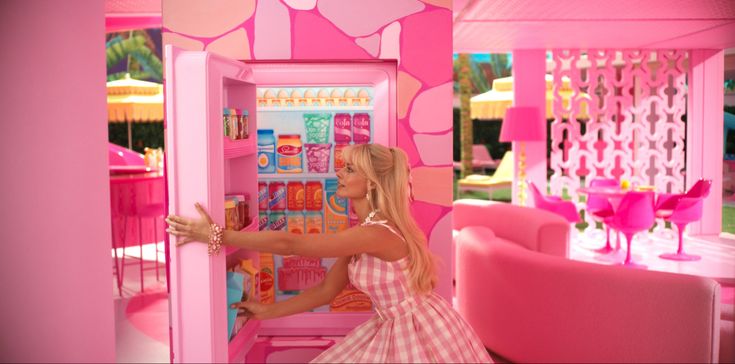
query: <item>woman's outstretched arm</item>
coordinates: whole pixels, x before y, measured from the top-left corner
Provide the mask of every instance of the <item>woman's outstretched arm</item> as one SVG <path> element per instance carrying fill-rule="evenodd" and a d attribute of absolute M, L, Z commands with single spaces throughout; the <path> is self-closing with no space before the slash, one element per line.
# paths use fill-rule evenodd
<path fill-rule="evenodd" d="M 282 231 L 243 232 L 237 231 L 224 231 L 222 239 L 223 244 L 239 248 L 283 255 L 298 255 L 308 257 L 345 257 L 365 253 L 369 254 L 403 248 L 395 243 L 396 236 L 386 229 L 357 226 L 334 234 L 294 234 Z M 191 219 L 173 215 L 168 216 L 166 221 L 169 225 L 168 232 L 178 237 L 177 246 L 193 241 L 207 242 L 209 238 L 210 228 L 212 220 L 204 209 L 197 204 L 197 209 L 202 217 L 198 219 Z"/>
<path fill-rule="evenodd" d="M 342 291 L 348 282 L 347 266 L 350 258 L 348 257 L 338 258 L 329 271 L 324 280 L 317 285 L 306 290 L 298 295 L 287 300 L 271 304 L 264 304 L 247 301 L 238 303 L 233 306 L 245 309 L 247 315 L 257 319 L 271 319 L 305 312 L 317 307 L 330 303 L 338 293 Z"/>
<path fill-rule="evenodd" d="M 295 234 L 283 231 L 242 232 L 232 231 L 225 231 L 223 237 L 223 244 L 240 248 L 284 255 L 297 255 L 307 257 L 343 257 L 366 253 L 371 253 L 384 250 L 386 240 L 384 234 L 387 230 L 362 227 L 355 227 L 333 234 Z"/>

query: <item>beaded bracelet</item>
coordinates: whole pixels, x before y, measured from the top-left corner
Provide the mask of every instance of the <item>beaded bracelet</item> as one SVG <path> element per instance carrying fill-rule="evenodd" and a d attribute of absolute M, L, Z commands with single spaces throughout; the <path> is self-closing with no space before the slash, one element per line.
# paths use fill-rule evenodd
<path fill-rule="evenodd" d="M 218 255 L 221 249 L 223 238 L 224 231 L 223 227 L 213 222 L 210 226 L 210 231 L 208 245 L 208 253 L 210 256 L 214 255 Z"/>

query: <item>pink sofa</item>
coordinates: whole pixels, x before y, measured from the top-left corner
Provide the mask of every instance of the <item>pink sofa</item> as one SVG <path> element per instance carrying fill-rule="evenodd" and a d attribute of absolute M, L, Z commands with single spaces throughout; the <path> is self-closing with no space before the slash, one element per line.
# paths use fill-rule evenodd
<path fill-rule="evenodd" d="M 460 201 L 454 205 L 457 252 L 456 294 L 459 311 L 472 326 L 489 349 L 496 354 L 512 362 L 717 362 L 719 354 L 720 326 L 720 287 L 715 281 L 706 278 L 570 261 L 559 257 L 559 246 L 566 244 L 569 226 L 560 218 L 567 232 L 559 232 L 559 220 L 555 221 L 544 211 L 503 204 Z"/>
<path fill-rule="evenodd" d="M 484 226 L 492 229 L 497 240 L 506 241 L 512 241 L 528 249 L 545 253 L 551 255 L 566 257 L 569 255 L 569 243 L 570 225 L 565 219 L 553 213 L 535 209 L 522 207 L 500 202 L 469 199 L 463 199 L 453 202 L 453 228 L 455 235 L 463 228 L 469 226 Z"/>

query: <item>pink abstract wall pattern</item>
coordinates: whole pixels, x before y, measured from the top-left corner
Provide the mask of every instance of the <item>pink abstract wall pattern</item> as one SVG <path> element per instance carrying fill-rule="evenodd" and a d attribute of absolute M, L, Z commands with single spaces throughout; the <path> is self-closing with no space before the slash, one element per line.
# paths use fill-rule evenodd
<path fill-rule="evenodd" d="M 550 183 L 552 193 L 560 194 L 565 190 L 577 201 L 576 190 L 594 177 L 627 179 L 634 185 L 650 185 L 663 192 L 682 192 L 684 185 L 684 149 L 686 133 L 683 118 L 686 111 L 687 52 L 663 50 L 588 50 L 586 61 L 582 56 L 583 52 L 578 50 L 553 50 L 554 99 L 553 104 L 554 120 L 551 127 L 551 147 L 550 166 L 553 171 Z M 570 79 L 574 95 L 568 105 L 564 105 L 560 90 L 564 78 Z M 589 118 L 583 118 L 583 110 L 587 110 Z"/>
<path fill-rule="evenodd" d="M 219 0 L 213 3 L 190 0 L 163 0 L 163 42 L 189 50 L 208 50 L 231 58 L 267 60 L 286 59 L 296 60 L 393 59 L 398 61 L 397 99 L 398 111 L 397 143 L 409 154 L 416 200 L 413 209 L 429 241 L 451 241 L 451 231 L 448 225 L 437 223 L 451 212 L 452 194 L 452 171 L 451 167 L 452 133 L 451 95 L 452 89 L 452 23 L 451 0 L 378 0 L 351 2 L 340 0 Z"/>

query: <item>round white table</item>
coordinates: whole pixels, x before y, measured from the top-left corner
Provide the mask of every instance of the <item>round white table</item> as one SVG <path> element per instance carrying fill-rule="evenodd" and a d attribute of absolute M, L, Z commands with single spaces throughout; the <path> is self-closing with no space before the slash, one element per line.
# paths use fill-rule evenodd
<path fill-rule="evenodd" d="M 735 286 L 735 241 L 714 236 L 700 237 L 685 236 L 685 244 L 687 251 L 702 256 L 700 261 L 678 261 L 662 259 L 658 255 L 676 251 L 678 244 L 676 236 L 669 239 L 652 234 L 647 234 L 647 237 L 637 238 L 632 247 L 632 254 L 635 261 L 646 265 L 648 270 L 702 276 L 712 278 L 726 286 Z M 579 238 L 571 243 L 570 252 L 570 259 L 599 264 L 618 264 L 625 258 L 625 246 L 621 247 L 619 251 L 608 254 L 600 254 L 593 251 L 600 246 L 600 241 L 587 241 Z M 631 268 L 621 267 L 621 269 L 635 269 Z"/>

